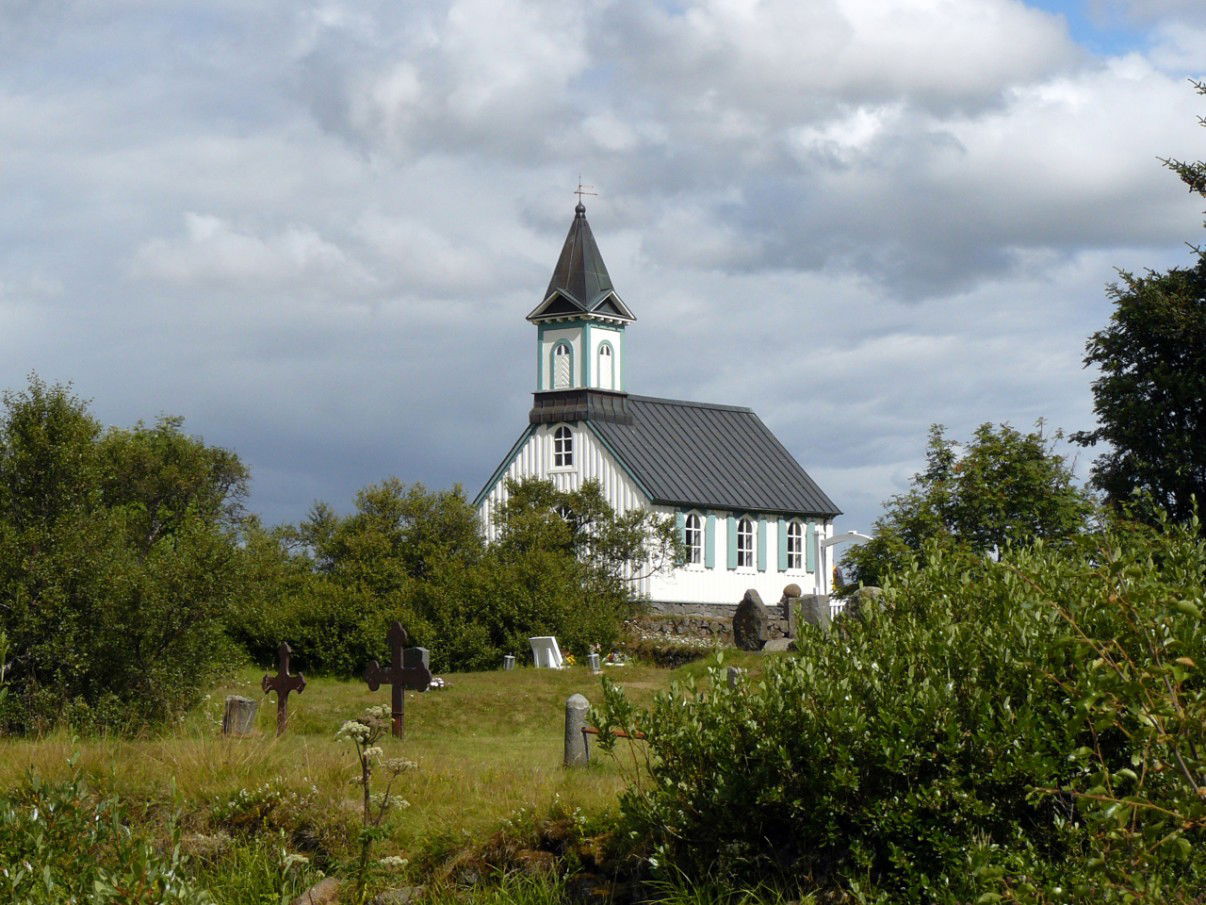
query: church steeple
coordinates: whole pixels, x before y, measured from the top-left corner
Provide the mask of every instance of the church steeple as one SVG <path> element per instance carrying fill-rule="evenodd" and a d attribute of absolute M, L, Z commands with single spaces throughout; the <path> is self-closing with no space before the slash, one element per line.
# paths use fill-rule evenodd
<path fill-rule="evenodd" d="M 590 389 L 623 392 L 623 342 L 625 327 L 636 319 L 617 294 L 585 215 L 585 207 L 580 200 L 542 302 L 526 318 L 538 327 L 537 392 Z"/>
<path fill-rule="evenodd" d="M 575 208 L 575 215 L 541 304 L 527 316 L 528 321 L 536 322 L 551 317 L 579 314 L 588 314 L 630 323 L 636 319 L 616 293 L 587 219 L 585 206 L 580 201 Z"/>

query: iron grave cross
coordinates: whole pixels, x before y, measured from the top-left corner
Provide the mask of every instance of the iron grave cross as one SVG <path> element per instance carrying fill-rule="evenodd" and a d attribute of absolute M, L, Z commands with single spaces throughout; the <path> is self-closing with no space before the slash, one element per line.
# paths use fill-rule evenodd
<path fill-rule="evenodd" d="M 301 673 L 294 675 L 289 672 L 290 665 L 291 649 L 287 642 L 281 642 L 278 651 L 279 668 L 276 676 L 263 675 L 261 686 L 265 694 L 277 691 L 277 736 L 283 735 L 287 724 L 287 698 L 291 691 L 303 692 L 307 682 Z"/>
<path fill-rule="evenodd" d="M 371 691 L 375 691 L 383 684 L 391 684 L 392 735 L 399 738 L 404 737 L 404 690 L 427 691 L 433 675 L 421 656 L 406 657 L 413 651 L 402 649 L 407 642 L 407 634 L 399 622 L 395 621 L 390 627 L 387 636 L 391 651 L 391 665 L 384 669 L 374 660 L 366 669 L 364 677 Z M 422 649 L 411 649 L 417 652 Z"/>

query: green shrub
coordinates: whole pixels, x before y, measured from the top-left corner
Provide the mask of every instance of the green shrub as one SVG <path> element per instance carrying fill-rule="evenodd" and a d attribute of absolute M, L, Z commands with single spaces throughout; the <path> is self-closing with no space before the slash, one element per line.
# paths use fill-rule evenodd
<path fill-rule="evenodd" d="M 235 455 L 183 434 L 180 418 L 163 418 L 154 426 L 104 430 L 66 386 L 48 386 L 34 376 L 23 393 L 4 393 L 0 414 L 0 628 L 9 644 L 1 729 L 36 730 L 68 719 L 77 729 L 130 728 L 161 722 L 193 705 L 231 650 L 223 629 L 236 584 L 238 553 L 234 536 L 248 474 Z"/>
<path fill-rule="evenodd" d="M 634 712 L 611 687 L 603 727 L 626 723 L 648 732 L 652 777 L 625 792 L 622 809 L 654 865 L 696 879 L 715 875 L 746 886 L 770 875 L 840 888 L 860 899 L 898 902 L 1043 901 L 1198 901 L 1206 888 L 1206 690 L 1199 669 L 1206 654 L 1201 614 L 1206 570 L 1206 548 L 1193 527 L 1154 532 L 1114 529 L 1073 549 L 1008 552 L 1000 561 L 930 550 L 927 566 L 908 569 L 860 617 L 843 619 L 831 635 L 806 630 L 797 641 L 800 655 L 770 662 L 762 678 L 729 686 L 717 663 L 707 684 L 680 684 L 657 698 L 650 712 Z"/>
<path fill-rule="evenodd" d="M 51 785 L 33 777 L 23 788 L 0 798 L 0 900 L 15 905 L 66 905 L 85 902 L 91 905 L 211 905 L 214 899 L 193 884 L 183 869 L 178 847 L 163 853 L 147 836 L 133 829 L 123 818 L 122 808 L 114 801 L 91 796 L 76 779 Z"/>

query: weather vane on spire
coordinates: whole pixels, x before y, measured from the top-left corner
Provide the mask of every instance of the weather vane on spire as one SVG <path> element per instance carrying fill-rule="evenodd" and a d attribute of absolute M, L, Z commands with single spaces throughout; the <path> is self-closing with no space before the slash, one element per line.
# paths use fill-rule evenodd
<path fill-rule="evenodd" d="M 583 185 L 581 181 L 581 174 L 580 174 L 578 186 L 574 193 L 578 196 L 578 203 L 580 207 L 582 204 L 582 199 L 584 195 L 595 196 L 597 197 L 598 193 L 590 190 L 595 186 Z"/>

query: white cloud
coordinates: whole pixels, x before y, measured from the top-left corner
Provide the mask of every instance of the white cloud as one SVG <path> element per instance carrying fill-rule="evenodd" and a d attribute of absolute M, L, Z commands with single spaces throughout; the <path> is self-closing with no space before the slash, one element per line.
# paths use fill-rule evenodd
<path fill-rule="evenodd" d="M 288 287 L 294 290 L 320 283 L 329 291 L 336 290 L 354 294 L 372 285 L 372 277 L 342 250 L 308 227 L 289 226 L 270 236 L 263 237 L 236 228 L 220 217 L 189 212 L 184 217 L 185 236 L 172 239 L 156 238 L 143 243 L 135 253 L 131 266 L 133 277 L 204 287 L 219 285 L 239 290 L 257 290 L 266 285 Z"/>

